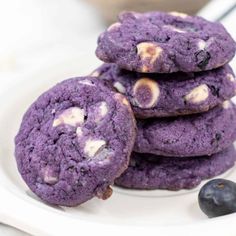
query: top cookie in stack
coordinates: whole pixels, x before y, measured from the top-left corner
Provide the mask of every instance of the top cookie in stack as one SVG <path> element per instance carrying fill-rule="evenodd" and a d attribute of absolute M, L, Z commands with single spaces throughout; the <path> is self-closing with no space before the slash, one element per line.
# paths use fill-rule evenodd
<path fill-rule="evenodd" d="M 193 72 L 209 70 L 219 67 L 229 62 L 234 56 L 236 47 L 235 43 L 223 26 L 219 23 L 214 23 L 197 16 L 192 17 L 182 13 L 170 12 L 172 13 L 152 12 L 142 14 L 131 12 L 126 12 L 119 15 L 119 22 L 112 25 L 98 38 L 98 47 L 96 53 L 99 58 L 105 62 L 115 63 L 121 68 L 133 71 L 149 73 L 168 73 L 181 71 L 186 72 Z"/>
<path fill-rule="evenodd" d="M 168 13 L 158 12 L 151 12 L 142 14 L 133 12 L 125 12 L 120 14 L 118 22 L 110 26 L 105 32 L 100 35 L 96 52 L 97 56 L 106 63 L 96 70 L 93 75 L 112 81 L 115 88 L 120 92 L 126 95 L 133 107 L 134 112 L 137 118 L 161 117 L 184 115 L 205 112 L 220 104 L 234 96 L 236 86 L 233 71 L 227 63 L 233 58 L 236 48 L 235 42 L 222 25 L 219 23 L 210 22 L 200 17 L 195 16 L 193 17 L 182 13 L 172 12 Z"/>

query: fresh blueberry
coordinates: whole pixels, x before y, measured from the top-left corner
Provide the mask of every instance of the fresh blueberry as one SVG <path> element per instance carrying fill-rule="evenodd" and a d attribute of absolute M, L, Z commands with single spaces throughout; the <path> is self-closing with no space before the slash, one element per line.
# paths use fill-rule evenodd
<path fill-rule="evenodd" d="M 201 189 L 199 193 L 198 198 L 199 205 L 202 211 L 209 217 L 215 217 L 230 214 L 236 212 L 236 183 L 233 182 L 225 179 L 215 179 L 206 183 Z"/>

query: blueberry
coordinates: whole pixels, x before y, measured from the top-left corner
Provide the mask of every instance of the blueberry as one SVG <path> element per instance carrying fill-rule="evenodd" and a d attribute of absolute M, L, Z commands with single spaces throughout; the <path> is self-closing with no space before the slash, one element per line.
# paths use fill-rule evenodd
<path fill-rule="evenodd" d="M 202 211 L 209 217 L 215 217 L 230 214 L 236 212 L 236 183 L 233 182 L 228 180 L 222 179 L 215 179 L 206 183 L 201 189 L 199 193 L 198 198 L 199 205 Z"/>
<path fill-rule="evenodd" d="M 211 57 L 210 53 L 204 50 L 201 50 L 195 54 L 197 65 L 199 68 L 203 70 L 207 65 L 209 61 L 211 58 Z"/>
<path fill-rule="evenodd" d="M 210 87 L 211 92 L 213 96 L 215 96 L 219 97 L 220 95 L 220 88 L 219 87 L 217 88 L 213 85 L 208 86 Z"/>

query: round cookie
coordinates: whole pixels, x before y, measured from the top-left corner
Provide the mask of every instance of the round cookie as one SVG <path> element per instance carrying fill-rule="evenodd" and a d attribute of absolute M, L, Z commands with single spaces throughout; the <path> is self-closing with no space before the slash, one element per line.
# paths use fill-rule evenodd
<path fill-rule="evenodd" d="M 191 157 L 183 158 L 180 160 L 177 158 L 169 158 L 147 154 L 133 153 L 131 156 L 131 160 L 128 169 L 115 181 L 116 185 L 133 189 L 166 189 L 171 190 L 190 189 L 199 185 L 202 180 L 214 177 L 224 172 L 233 166 L 236 160 L 236 152 L 233 145 L 227 149 L 211 156 L 202 156 L 197 158 Z"/>
<path fill-rule="evenodd" d="M 236 138 L 236 107 L 230 101 L 225 101 L 222 106 L 216 107 L 205 113 L 196 114 L 187 116 L 171 117 L 163 119 L 154 119 L 138 120 L 137 124 L 138 126 L 138 132 L 134 148 L 134 152 L 146 153 L 150 153 L 163 156 L 185 157 L 194 156 L 211 155 L 224 149 L 231 145 Z"/>
<path fill-rule="evenodd" d="M 180 71 L 187 72 L 205 71 L 219 67 L 229 62 L 235 54 L 236 44 L 222 24 L 214 22 L 210 22 L 198 16 L 189 16 L 183 13 L 171 12 L 167 13 L 161 12 L 138 13 L 134 12 L 124 12 L 119 15 L 119 21 L 112 25 L 104 32 L 99 36 L 96 54 L 103 62 L 115 63 L 120 67 L 128 70 L 148 73 L 152 72 L 159 73 L 167 73 Z"/>
<path fill-rule="evenodd" d="M 15 153 L 18 169 L 24 180 L 31 190 L 44 201 L 51 204 L 69 206 L 79 205 L 95 196 L 104 199 L 108 198 L 112 193 L 110 186 L 119 175 L 127 168 L 130 154 L 132 150 L 136 134 L 135 129 L 135 120 L 130 105 L 124 96 L 110 89 L 104 82 L 91 77 L 86 77 L 82 78 L 76 78 L 67 80 L 53 87 L 38 98 L 30 107 L 24 116 L 18 133 L 15 139 Z"/>
<path fill-rule="evenodd" d="M 121 69 L 116 64 L 104 64 L 91 74 L 93 75 L 112 82 L 113 86 L 121 93 L 125 95 L 130 102 L 136 117 L 142 118 L 157 117 L 162 117 L 182 115 L 204 112 L 220 104 L 224 101 L 229 99 L 235 95 L 236 87 L 236 81 L 232 69 L 227 65 L 214 70 L 204 72 L 192 73 L 185 73 L 181 72 L 168 74 L 145 74 L 133 72 Z"/>

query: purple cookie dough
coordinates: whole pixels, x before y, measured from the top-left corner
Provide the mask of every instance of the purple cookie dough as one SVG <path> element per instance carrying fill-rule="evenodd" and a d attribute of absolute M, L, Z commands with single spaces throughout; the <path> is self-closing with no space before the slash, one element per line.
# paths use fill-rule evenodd
<path fill-rule="evenodd" d="M 188 189 L 196 187 L 202 180 L 216 176 L 226 171 L 234 165 L 236 158 L 236 152 L 233 146 L 212 156 L 202 156 L 197 158 L 191 157 L 181 159 L 170 157 L 168 158 L 159 156 L 155 156 L 151 154 L 146 154 L 132 153 L 131 160 L 128 168 L 115 182 L 116 184 L 127 188 L 146 189 L 167 189 L 171 190 Z"/>
<path fill-rule="evenodd" d="M 236 44 L 224 27 L 220 23 L 210 22 L 200 17 L 187 15 L 182 13 L 172 12 L 168 13 L 158 12 L 139 13 L 133 12 L 124 12 L 119 15 L 119 22 L 112 25 L 103 33 L 99 36 L 96 54 L 103 62 L 115 63 L 124 69 L 141 72 L 148 72 L 167 73 L 180 71 L 189 72 L 203 71 L 217 68 L 229 62 L 235 54 Z"/>
<path fill-rule="evenodd" d="M 205 113 L 161 119 L 154 119 L 138 120 L 138 132 L 134 149 L 135 152 L 156 154 L 157 155 L 168 156 L 185 157 L 194 156 L 211 155 L 224 149 L 231 145 L 236 138 L 236 107 L 230 101 L 226 101 L 220 106 L 212 109 Z"/>
<path fill-rule="evenodd" d="M 185 73 L 181 72 L 168 74 L 144 74 L 132 72 L 121 69 L 115 64 L 104 64 L 91 74 L 98 77 L 112 82 L 113 85 L 119 92 L 124 94 L 130 102 L 136 117 L 142 118 L 157 117 L 163 117 L 181 115 L 204 112 L 220 104 L 224 101 L 229 99 L 235 95 L 236 87 L 236 81 L 232 69 L 227 65 L 211 71 L 192 73 Z"/>
<path fill-rule="evenodd" d="M 83 78 L 76 78 L 67 80 L 55 86 L 43 94 L 33 103 L 24 116 L 20 129 L 15 139 L 16 148 L 15 153 L 18 169 L 24 180 L 31 190 L 43 200 L 51 204 L 70 206 L 78 205 L 90 199 L 95 196 L 104 199 L 108 198 L 112 192 L 110 186 L 119 175 L 127 168 L 135 137 L 135 122 L 130 105 L 124 96 L 111 90 L 104 82 L 91 77 L 85 77 Z"/>
<path fill-rule="evenodd" d="M 126 188 L 137 189 L 166 189 L 171 190 L 190 189 L 199 185 L 202 180 L 214 177 L 224 172 L 233 166 L 236 160 L 236 152 L 233 146 L 212 156 L 202 156 L 197 158 L 193 157 L 188 157 L 180 159 L 171 157 L 168 158 L 159 156 L 155 156 L 151 154 L 132 153 L 130 163 L 128 169 L 114 182 L 118 185 Z"/>

